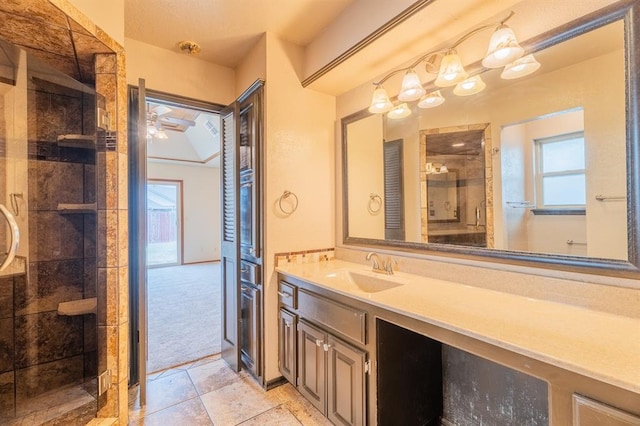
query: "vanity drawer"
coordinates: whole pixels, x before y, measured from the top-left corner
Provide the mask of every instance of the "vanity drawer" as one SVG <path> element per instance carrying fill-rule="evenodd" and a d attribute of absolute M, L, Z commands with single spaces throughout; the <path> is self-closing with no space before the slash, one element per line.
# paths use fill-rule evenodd
<path fill-rule="evenodd" d="M 298 305 L 299 311 L 304 318 L 322 325 L 334 331 L 350 338 L 364 345 L 366 342 L 366 312 L 321 296 L 308 291 L 304 289 L 300 289 L 298 293 Z"/>
<path fill-rule="evenodd" d="M 284 281 L 279 281 L 278 291 L 279 299 L 280 303 L 284 306 L 293 309 L 297 309 L 298 305 L 298 290 L 297 286 L 291 284 Z"/>

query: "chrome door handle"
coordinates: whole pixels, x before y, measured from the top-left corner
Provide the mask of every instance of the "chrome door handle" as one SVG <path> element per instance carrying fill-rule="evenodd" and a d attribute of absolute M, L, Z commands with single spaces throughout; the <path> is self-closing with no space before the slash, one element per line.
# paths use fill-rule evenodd
<path fill-rule="evenodd" d="M 16 221 L 14 217 L 4 205 L 0 204 L 0 211 L 5 217 L 9 225 L 10 229 L 10 244 L 6 259 L 4 261 L 0 266 L 0 271 L 6 269 L 13 260 L 17 251 L 19 245 L 20 235 L 18 226 Z"/>

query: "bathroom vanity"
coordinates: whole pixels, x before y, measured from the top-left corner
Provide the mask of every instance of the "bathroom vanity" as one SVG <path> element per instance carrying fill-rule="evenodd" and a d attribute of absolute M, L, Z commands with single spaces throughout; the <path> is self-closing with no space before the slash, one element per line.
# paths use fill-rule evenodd
<path fill-rule="evenodd" d="M 390 275 L 373 273 L 370 266 L 336 260 L 322 263 L 279 266 L 279 365 L 282 375 L 335 424 L 474 424 L 482 420 L 488 424 L 619 425 L 640 425 L 640 370 L 637 366 L 640 343 L 634 336 L 640 328 L 640 320 L 573 306 L 494 291 L 469 285 L 400 272 Z"/>

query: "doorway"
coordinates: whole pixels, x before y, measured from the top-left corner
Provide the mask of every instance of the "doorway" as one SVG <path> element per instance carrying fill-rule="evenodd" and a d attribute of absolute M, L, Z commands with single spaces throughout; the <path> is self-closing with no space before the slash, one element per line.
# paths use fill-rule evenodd
<path fill-rule="evenodd" d="M 131 278 L 130 290 L 132 330 L 140 330 L 132 335 L 130 377 L 130 385 L 141 383 L 141 401 L 146 374 L 192 362 L 220 351 L 220 241 L 219 196 L 220 106 L 158 92 L 130 87 L 130 139 L 132 156 L 130 164 L 130 209 L 145 212 L 130 220 Z"/>

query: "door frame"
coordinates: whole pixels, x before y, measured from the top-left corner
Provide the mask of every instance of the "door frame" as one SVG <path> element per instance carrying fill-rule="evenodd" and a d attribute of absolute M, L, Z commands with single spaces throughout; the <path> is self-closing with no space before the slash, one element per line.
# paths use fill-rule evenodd
<path fill-rule="evenodd" d="M 176 210 L 176 215 L 178 223 L 177 226 L 177 259 L 176 263 L 171 263 L 155 265 L 151 266 L 147 265 L 147 268 L 154 268 L 170 266 L 178 266 L 184 264 L 184 200 L 183 188 L 184 188 L 183 180 L 179 179 L 151 178 L 147 177 L 147 185 L 156 183 L 163 184 L 171 184 L 175 186 L 177 191 L 176 202 L 177 203 Z"/>
<path fill-rule="evenodd" d="M 144 80 L 140 80 L 140 86 L 128 85 L 129 110 L 128 114 L 129 126 L 128 132 L 129 142 L 129 204 L 130 208 L 129 223 L 130 248 L 129 257 L 130 284 L 129 289 L 130 302 L 129 307 L 130 320 L 129 377 L 129 388 L 140 383 L 140 405 L 146 405 L 146 342 L 147 338 L 146 321 L 147 304 L 146 295 L 147 282 L 146 277 L 146 234 L 144 240 L 144 244 L 132 244 L 132 240 L 140 236 L 142 231 L 146 230 L 146 164 L 147 160 L 146 149 L 146 135 L 142 145 L 138 142 L 146 133 L 146 122 L 143 133 L 138 125 L 139 120 L 137 116 L 139 112 L 138 104 L 134 104 L 133 99 L 139 101 L 139 91 L 145 95 L 143 101 L 145 105 L 147 100 L 151 99 L 178 106 L 184 106 L 205 112 L 220 113 L 225 107 L 224 105 L 145 88 Z M 142 212 L 136 210 L 143 206 Z"/>

